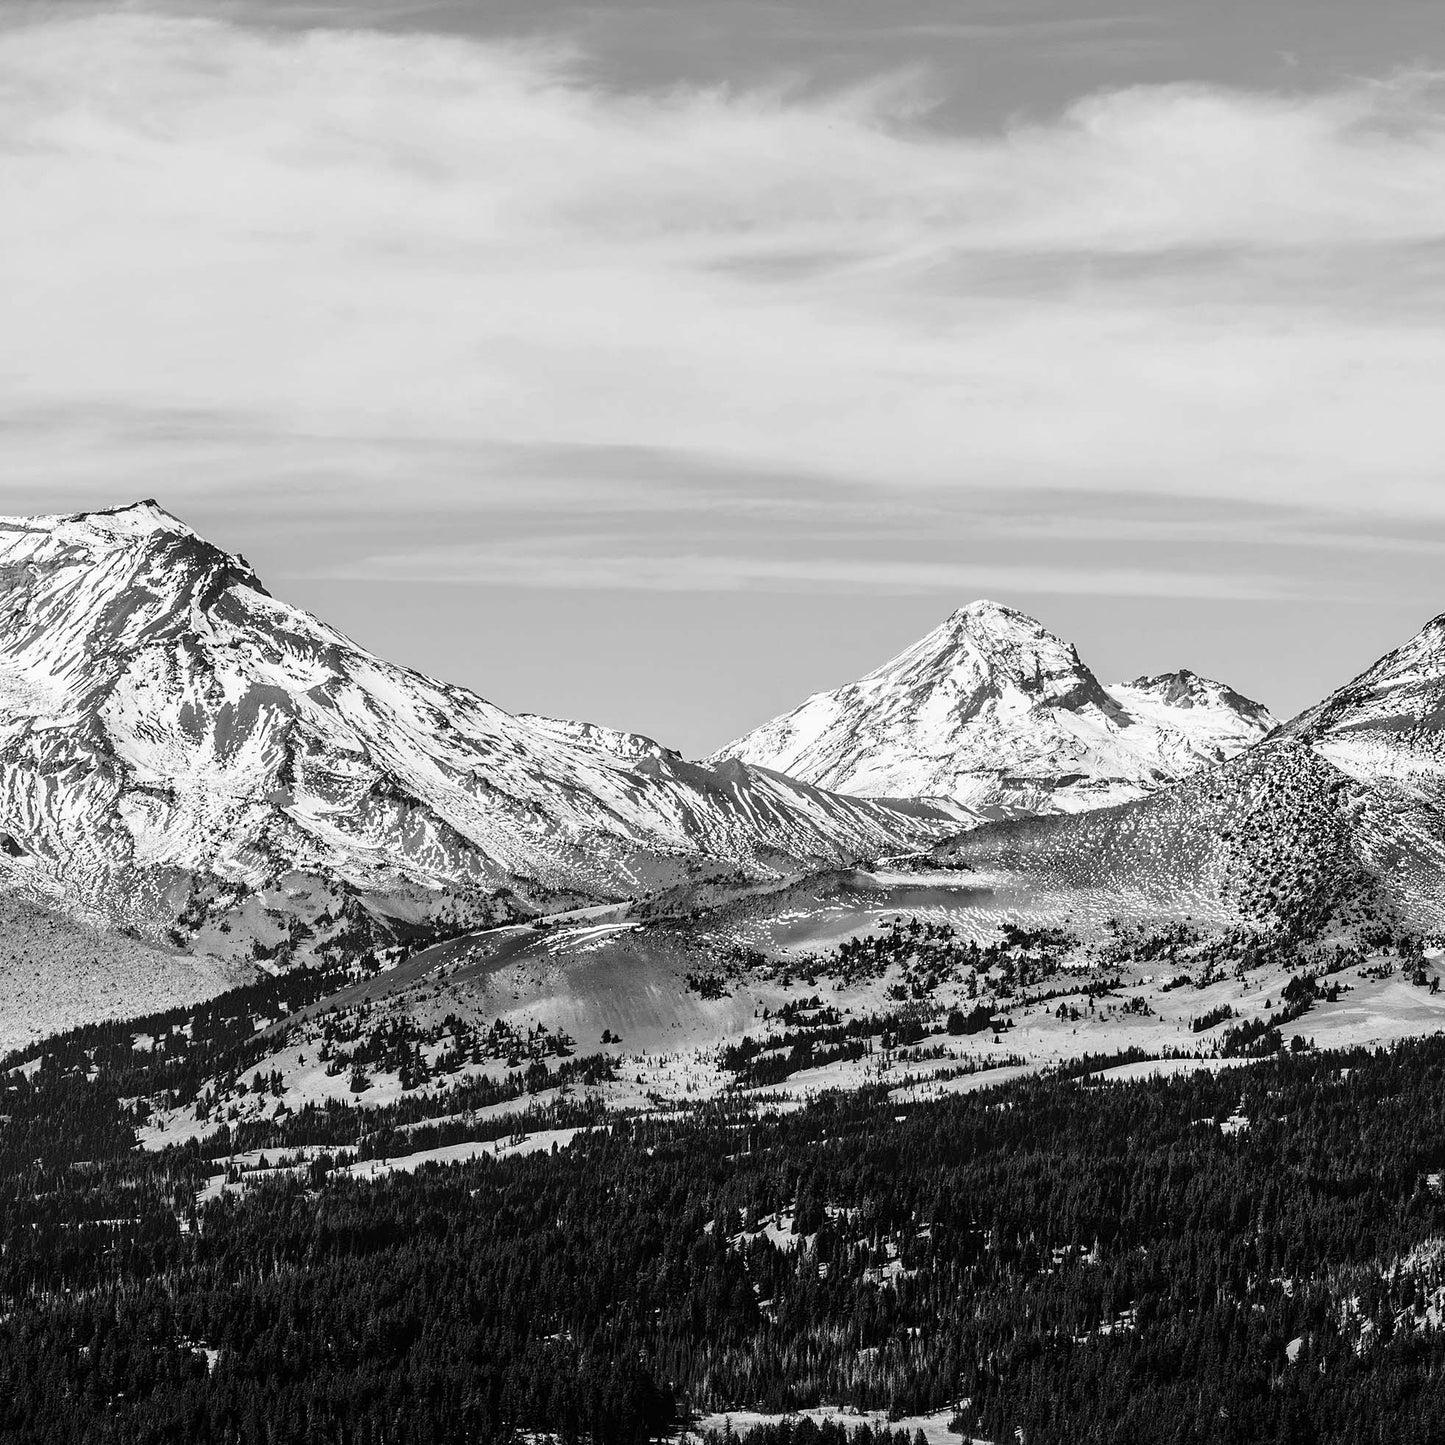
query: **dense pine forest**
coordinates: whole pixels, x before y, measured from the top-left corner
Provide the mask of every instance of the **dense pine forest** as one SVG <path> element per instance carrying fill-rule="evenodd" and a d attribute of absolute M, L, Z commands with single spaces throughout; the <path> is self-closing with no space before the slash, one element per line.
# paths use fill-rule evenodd
<path fill-rule="evenodd" d="M 1288 1055 L 1209 1073 L 1123 1084 L 1070 1075 L 1003 1085 L 904 1110 L 880 1092 L 831 1097 L 796 1112 L 758 1119 L 736 1104 L 713 1104 L 672 1119 L 614 1119 L 580 1134 L 568 1149 L 355 1181 L 316 1166 L 194 1208 L 195 1194 L 215 1167 L 194 1148 L 136 1153 L 126 1099 L 74 1074 L 10 1073 L 0 1145 L 0 1439 L 21 1442 L 348 1442 L 352 1445 L 511 1440 L 534 1434 L 620 1445 L 677 1430 L 693 1412 L 751 1407 L 779 1413 L 827 1401 L 911 1413 L 947 1409 L 961 1438 L 1067 1442 L 1428 1441 L 1445 1418 L 1445 1193 L 1445 1039 L 1375 1053 Z"/>

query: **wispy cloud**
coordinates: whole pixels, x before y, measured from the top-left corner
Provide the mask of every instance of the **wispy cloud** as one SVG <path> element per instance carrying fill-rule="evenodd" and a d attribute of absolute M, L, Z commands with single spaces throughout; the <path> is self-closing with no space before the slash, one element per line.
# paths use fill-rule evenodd
<path fill-rule="evenodd" d="M 591 534 L 532 539 L 529 544 L 437 546 L 367 556 L 326 576 L 361 580 L 446 582 L 507 587 L 658 592 L 777 592 L 798 591 L 903 595 L 950 592 L 965 598 L 990 592 L 1249 600 L 1275 600 L 1296 595 L 1293 588 L 1275 579 L 1255 576 L 1127 567 L 1046 566 L 849 555 L 779 556 L 702 551 L 627 554 L 619 539 Z"/>
<path fill-rule="evenodd" d="M 836 95 L 687 89 L 637 96 L 588 85 L 573 55 L 456 37 L 292 30 L 134 13 L 65 20 L 35 13 L 0 30 L 0 408 L 9 485 L 89 495 L 107 487 L 185 495 L 258 477 L 358 500 L 462 496 L 507 453 L 550 453 L 564 483 L 569 449 L 673 455 L 688 467 L 871 487 L 1090 489 L 1445 514 L 1439 395 L 1445 372 L 1445 285 L 1428 260 L 1445 240 L 1445 101 L 1436 77 L 1406 76 L 1311 96 L 1173 86 L 1095 94 L 1052 121 L 979 136 L 919 127 L 917 90 L 889 78 Z"/>

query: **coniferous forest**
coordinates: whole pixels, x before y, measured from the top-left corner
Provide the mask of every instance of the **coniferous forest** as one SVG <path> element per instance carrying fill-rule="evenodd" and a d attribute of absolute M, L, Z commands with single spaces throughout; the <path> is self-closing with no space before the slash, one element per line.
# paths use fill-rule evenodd
<path fill-rule="evenodd" d="M 1060 1074 L 904 1108 L 880 1093 L 837 1096 L 767 1119 L 719 1102 L 674 1119 L 617 1119 L 580 1134 L 567 1149 L 356 1181 L 314 1168 L 193 1207 L 211 1165 L 192 1148 L 143 1155 L 133 1150 L 123 1099 L 99 1103 L 73 1075 L 10 1074 L 0 1149 L 0 1439 L 21 1442 L 335 1442 L 404 1445 L 533 1437 L 627 1445 L 679 1429 L 694 1413 L 751 1407 L 779 1413 L 825 1401 L 888 1410 L 894 1417 L 947 1409 L 961 1438 L 1069 1442 L 1436 1441 L 1445 1412 L 1445 1039 L 1378 1052 L 1288 1055 L 1231 1069 L 1123 1084 Z M 52 1132 L 41 1152 L 24 1120 L 48 1089 Z"/>

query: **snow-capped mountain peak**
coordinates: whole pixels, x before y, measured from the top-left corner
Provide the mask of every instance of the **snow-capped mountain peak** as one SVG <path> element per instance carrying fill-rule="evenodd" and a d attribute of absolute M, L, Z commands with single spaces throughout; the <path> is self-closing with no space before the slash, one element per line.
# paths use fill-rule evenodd
<path fill-rule="evenodd" d="M 720 750 L 713 759 L 736 756 L 845 793 L 877 797 L 941 797 L 987 813 L 1071 811 L 1125 801 L 1239 751 L 1275 725 L 1267 710 L 1222 685 L 1184 671 L 1107 689 L 1068 644 L 1026 613 L 981 599 L 959 609 L 917 643 L 852 684 L 808 698 L 802 705 Z"/>
<path fill-rule="evenodd" d="M 1108 690 L 1136 722 L 1183 735 L 1204 763 L 1219 762 L 1242 751 L 1273 730 L 1278 722 L 1266 706 L 1248 698 L 1227 685 L 1184 669 L 1174 672 L 1140 677 L 1128 683 L 1110 684 Z"/>
<path fill-rule="evenodd" d="M 326 893 L 331 921 L 346 899 L 393 919 L 486 918 L 495 898 L 622 897 L 711 873 L 767 875 L 894 851 L 938 831 L 945 819 L 842 798 L 752 768 L 719 776 L 643 738 L 577 724 L 514 716 L 472 693 L 385 662 L 317 619 L 268 595 L 247 563 L 210 543 L 151 501 L 109 511 L 0 520 L 0 824 L 24 862 L 0 864 L 10 882 L 86 916 L 164 935 L 180 914 L 192 929 L 217 909 L 264 893 L 268 933 L 285 932 L 287 877 Z M 238 932 L 204 941 L 219 949 L 241 941 Z"/>
<path fill-rule="evenodd" d="M 994 693 L 1017 692 L 1037 706 L 1075 709 L 1093 706 L 1107 713 L 1118 709 L 1075 650 L 1026 614 L 983 598 L 958 609 L 941 625 L 897 657 L 865 676 L 859 685 L 872 684 L 876 689 L 899 688 L 915 694 L 920 706 L 927 706 L 941 689 L 948 697 L 973 697 L 981 691 Z"/>

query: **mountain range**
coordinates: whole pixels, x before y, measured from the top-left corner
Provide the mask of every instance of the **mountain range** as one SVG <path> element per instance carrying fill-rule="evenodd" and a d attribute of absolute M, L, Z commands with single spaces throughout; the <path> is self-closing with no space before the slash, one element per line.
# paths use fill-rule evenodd
<path fill-rule="evenodd" d="M 1430 1440 L 1441 1309 L 1439 1086 L 1445 1055 L 1445 617 L 1287 724 L 1222 685 L 1184 671 L 1107 687 L 1040 622 L 989 602 L 967 606 L 898 659 L 698 764 L 640 734 L 500 710 L 476 694 L 393 665 L 267 591 L 250 567 L 148 502 L 108 512 L 0 521 L 0 1185 L 7 1201 L 0 1264 L 0 1438 L 20 1440 L 581 1439 L 608 1445 L 694 1432 L 709 1445 L 799 1443 L 798 1418 L 826 1445 L 1023 1437 L 1016 1402 L 1040 1400 L 1028 1438 L 1133 1439 L 1165 1415 L 1237 1439 L 1360 1439 L 1402 1399 L 1426 1400 L 1396 1435 Z M 1239 1344 L 1117 1423 L 1118 1404 L 1169 1379 L 1200 1336 Z M 876 1413 L 847 1439 L 828 1380 Z M 978 1281 L 999 1297 L 981 1333 Z"/>
<path fill-rule="evenodd" d="M 473 693 L 385 662 L 317 619 L 272 597 L 246 562 L 215 547 L 151 501 L 106 512 L 0 520 L 0 875 L 7 884 L 70 913 L 194 950 L 242 959 L 301 954 L 331 942 L 387 942 L 408 930 L 443 932 L 717 876 L 764 878 L 919 845 L 952 821 L 936 808 L 847 798 L 736 760 L 705 768 L 646 738 L 588 725 L 510 714 Z"/>
<path fill-rule="evenodd" d="M 1104 686 L 1070 646 L 1027 615 L 989 601 L 973 602 L 890 662 L 695 763 L 642 734 L 502 710 L 472 692 L 384 661 L 316 618 L 272 596 L 244 559 L 214 546 L 152 501 L 101 512 L 0 520 L 0 894 L 5 935 L 52 938 L 67 979 L 67 1017 L 107 990 L 104 1011 L 206 995 L 262 968 L 416 945 L 496 924 L 602 904 L 684 911 L 815 872 L 903 854 L 977 868 L 1003 867 L 1056 884 L 1223 899 L 1258 918 L 1438 916 L 1445 856 L 1445 617 L 1296 719 L 1280 726 L 1264 706 L 1188 670 Z M 13 950 L 0 984 L 35 1013 L 50 992 L 44 959 Z"/>

